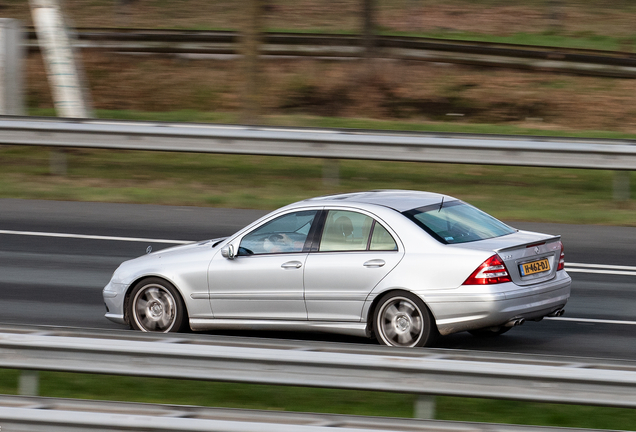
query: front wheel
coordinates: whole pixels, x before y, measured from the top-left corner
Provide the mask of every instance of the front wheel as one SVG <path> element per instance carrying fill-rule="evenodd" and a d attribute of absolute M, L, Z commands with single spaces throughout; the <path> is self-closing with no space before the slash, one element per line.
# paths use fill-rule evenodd
<path fill-rule="evenodd" d="M 374 313 L 374 330 L 376 338 L 380 344 L 401 347 L 420 347 L 433 345 L 439 333 L 430 312 L 423 302 L 415 294 L 405 293 L 389 293 L 381 298 Z"/>
<path fill-rule="evenodd" d="M 160 278 L 150 278 L 139 282 L 131 292 L 128 303 L 128 314 L 130 323 L 133 329 L 149 332 L 177 332 L 182 330 L 188 322 L 186 314 L 186 310 L 180 295 L 172 285 Z"/>

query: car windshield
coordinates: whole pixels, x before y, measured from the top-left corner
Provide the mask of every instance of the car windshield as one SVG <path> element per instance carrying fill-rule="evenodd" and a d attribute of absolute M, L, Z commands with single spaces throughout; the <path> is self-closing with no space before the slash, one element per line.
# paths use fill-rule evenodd
<path fill-rule="evenodd" d="M 402 214 L 411 220 L 443 244 L 453 244 L 470 242 L 498 237 L 513 233 L 516 231 L 500 221 L 480 210 L 459 200 L 453 201 L 422 207 L 403 212 Z"/>

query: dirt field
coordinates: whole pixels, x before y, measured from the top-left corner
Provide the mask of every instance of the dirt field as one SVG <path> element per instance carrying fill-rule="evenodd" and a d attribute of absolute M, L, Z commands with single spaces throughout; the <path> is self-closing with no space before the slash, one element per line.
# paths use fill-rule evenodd
<path fill-rule="evenodd" d="M 364 63 L 353 61 L 321 61 L 308 60 L 266 60 L 262 62 L 261 101 L 264 116 L 293 114 L 405 120 L 416 122 L 499 123 L 549 130 L 597 129 L 636 133 L 636 80 L 583 77 L 569 75 L 398 61 L 377 61 L 373 75 Z M 511 6 L 508 1 L 468 0 L 383 0 L 378 2 L 378 20 L 382 30 L 409 31 L 477 32 L 484 34 L 544 33 L 552 31 L 571 37 L 596 35 L 625 39 L 627 48 L 635 35 L 636 3 L 625 0 L 589 2 L 534 0 Z M 196 60 L 83 52 L 83 62 L 95 109 L 162 111 L 188 110 L 231 113 L 239 112 L 241 105 L 241 64 L 235 60 Z M 180 28 L 240 28 L 242 15 L 239 2 L 229 0 L 203 1 L 136 0 L 123 7 L 120 0 L 66 0 L 63 7 L 76 26 L 114 26 Z M 358 31 L 360 0 L 271 0 L 266 3 L 265 22 L 269 28 L 293 30 Z M 39 55 L 31 55 L 27 62 L 26 102 L 30 108 L 52 108 L 50 92 Z M 21 18 L 30 23 L 29 11 L 25 0 L 0 0 L 0 10 L 4 16 Z"/>
<path fill-rule="evenodd" d="M 414 62 L 380 61 L 373 76 L 367 80 L 366 65 L 355 62 L 334 62 L 307 60 L 263 61 L 261 96 L 264 116 L 289 114 L 405 120 L 419 122 L 499 123 L 542 129 L 576 130 L 581 129 L 610 130 L 636 134 L 636 80 L 587 77 L 497 69 L 488 69 Z M 143 57 L 98 53 L 86 53 L 83 58 L 95 108 L 120 110 L 161 111 L 190 110 L 213 112 L 239 112 L 241 91 L 240 66 L 238 61 L 188 60 L 169 58 Z M 28 60 L 27 91 L 28 105 L 32 108 L 52 107 L 50 92 L 40 57 L 33 54 Z"/>
<path fill-rule="evenodd" d="M 534 33 L 549 31 L 582 36 L 591 34 L 633 38 L 636 4 L 630 0 L 528 0 L 524 2 L 512 2 L 505 0 L 377 0 L 378 24 L 381 30 L 407 32 L 450 32 L 457 31 L 493 34 Z M 244 9 L 243 2 L 234 0 L 61 0 L 64 8 L 76 27 L 111 27 L 122 26 L 144 28 L 236 29 L 240 27 Z M 265 0 L 264 22 L 267 27 L 273 29 L 339 31 L 358 31 L 360 27 L 361 0 Z M 29 25 L 31 20 L 27 0 L 1 0 L 0 11 L 3 17 L 23 19 Z"/>

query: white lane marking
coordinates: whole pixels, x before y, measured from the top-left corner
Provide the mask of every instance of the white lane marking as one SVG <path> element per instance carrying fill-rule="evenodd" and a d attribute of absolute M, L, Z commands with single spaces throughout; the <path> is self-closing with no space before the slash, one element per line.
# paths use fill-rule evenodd
<path fill-rule="evenodd" d="M 566 262 L 566 271 L 573 273 L 605 274 L 614 275 L 636 276 L 636 267 L 632 266 L 621 266 L 615 265 L 595 264 L 573 263 Z"/>
<path fill-rule="evenodd" d="M 566 271 L 569 273 L 579 273 L 598 274 L 619 275 L 636 276 L 636 272 L 608 270 L 586 269 L 568 268 L 566 264 Z"/>
<path fill-rule="evenodd" d="M 585 268 L 597 268 L 606 269 L 621 270 L 636 271 L 636 266 L 620 266 L 616 265 L 594 264 L 572 263 L 566 262 L 566 266 L 578 267 Z"/>
<path fill-rule="evenodd" d="M 589 323 L 608 324 L 634 325 L 636 325 L 636 321 L 626 321 L 614 320 L 594 319 L 580 318 L 558 317 L 545 317 L 546 320 L 564 321 L 575 322 Z"/>
<path fill-rule="evenodd" d="M 47 237 L 66 238 L 82 239 L 101 240 L 124 241 L 133 242 L 179 244 L 184 244 L 193 243 L 193 241 L 174 240 L 162 239 L 137 238 L 131 237 L 121 237 L 109 236 L 89 235 L 75 234 L 61 233 L 39 232 L 22 231 L 0 230 L 0 234 Z"/>
<path fill-rule="evenodd" d="M 0 234 L 34 236 L 64 238 L 120 241 L 154 243 L 175 244 L 184 244 L 193 243 L 193 241 L 178 240 L 125 237 L 89 235 L 62 233 L 38 232 L 22 231 L 0 230 Z M 615 275 L 636 276 L 636 267 L 628 266 L 605 265 L 595 264 L 571 263 L 566 263 L 566 271 L 574 273 L 587 273 Z"/>

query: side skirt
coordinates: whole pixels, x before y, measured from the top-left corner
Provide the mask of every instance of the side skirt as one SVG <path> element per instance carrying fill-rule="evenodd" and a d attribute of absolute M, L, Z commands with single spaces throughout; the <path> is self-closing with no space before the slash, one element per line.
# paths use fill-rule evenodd
<path fill-rule="evenodd" d="M 280 331 L 306 331 L 321 332 L 341 334 L 363 337 L 370 337 L 367 333 L 367 324 L 360 322 L 336 322 L 314 321 L 295 321 L 273 320 L 254 320 L 232 319 L 209 319 L 191 318 L 189 321 L 191 329 L 196 331 L 207 330 L 257 330 Z"/>

